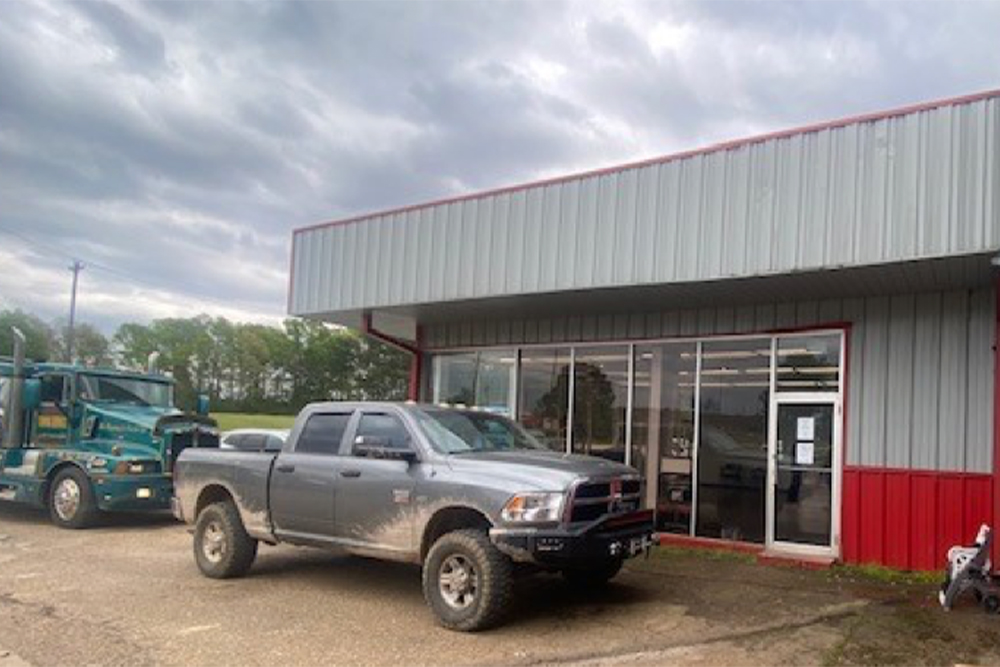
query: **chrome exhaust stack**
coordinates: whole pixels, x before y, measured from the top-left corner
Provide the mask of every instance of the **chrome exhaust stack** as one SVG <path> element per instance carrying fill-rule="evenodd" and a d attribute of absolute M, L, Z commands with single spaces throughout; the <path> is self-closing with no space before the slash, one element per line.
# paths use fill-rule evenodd
<path fill-rule="evenodd" d="M 160 351 L 153 351 L 148 355 L 147 362 L 147 368 L 146 370 L 147 374 L 152 375 L 157 374 L 159 370 L 158 367 L 158 362 L 160 355 Z"/>
<path fill-rule="evenodd" d="M 24 334 L 16 327 L 12 327 L 14 347 L 13 352 L 13 370 L 8 395 L 7 404 L 4 411 L 6 423 L 3 432 L 3 448 L 9 448 L 20 447 L 23 430 L 24 415 L 22 405 L 22 398 L 24 390 L 24 382 L 25 352 L 26 340 Z"/>

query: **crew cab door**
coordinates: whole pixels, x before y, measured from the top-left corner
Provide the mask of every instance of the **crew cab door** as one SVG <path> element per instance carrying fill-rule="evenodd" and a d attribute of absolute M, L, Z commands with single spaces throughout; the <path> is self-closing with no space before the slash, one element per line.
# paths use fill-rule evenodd
<path fill-rule="evenodd" d="M 282 450 L 276 457 L 271 474 L 269 507 L 275 533 L 280 536 L 303 538 L 312 541 L 328 541 L 334 534 L 335 489 L 340 478 L 339 456 L 343 439 L 352 418 L 353 410 L 319 412 L 309 415 L 291 450 Z"/>
<path fill-rule="evenodd" d="M 418 478 L 422 476 L 425 464 L 390 458 L 372 458 L 362 455 L 359 451 L 365 443 L 377 442 L 390 449 L 415 451 L 415 438 L 400 416 L 392 411 L 369 409 L 361 412 L 344 447 L 344 454 L 338 461 L 340 478 L 338 483 L 335 506 L 337 537 L 346 543 L 402 554 L 415 550 L 413 505 Z"/>

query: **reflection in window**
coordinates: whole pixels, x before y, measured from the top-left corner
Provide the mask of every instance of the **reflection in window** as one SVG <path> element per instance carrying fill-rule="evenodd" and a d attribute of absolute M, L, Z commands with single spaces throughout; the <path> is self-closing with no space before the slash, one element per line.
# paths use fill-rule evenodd
<path fill-rule="evenodd" d="M 700 536 L 756 542 L 764 542 L 766 476 L 771 339 L 743 339 L 703 343 L 700 379 L 700 412 L 698 462 L 698 501 L 696 534 Z"/>
<path fill-rule="evenodd" d="M 434 402 L 476 407 L 510 416 L 512 414 L 514 377 L 516 361 L 516 352 L 512 350 L 502 350 L 439 355 L 434 358 Z"/>
<path fill-rule="evenodd" d="M 646 481 L 646 506 L 656 508 L 657 530 L 687 534 L 690 530 L 692 491 L 692 460 L 694 435 L 696 344 L 691 342 L 636 346 L 632 454 L 631 462 L 643 475 Z"/>
<path fill-rule="evenodd" d="M 518 413 L 519 420 L 525 428 L 550 450 L 565 451 L 568 401 L 570 358 L 569 348 L 525 349 L 521 354 L 519 408 Z"/>
<path fill-rule="evenodd" d="M 834 392 L 839 390 L 839 375 L 841 340 L 840 333 L 823 335 L 779 337 L 778 342 L 776 372 L 776 391 L 829 391 Z"/>
<path fill-rule="evenodd" d="M 626 415 L 628 403 L 628 346 L 623 346 L 610 347 L 576 348 L 574 365 L 573 452 L 605 458 L 625 463 Z"/>

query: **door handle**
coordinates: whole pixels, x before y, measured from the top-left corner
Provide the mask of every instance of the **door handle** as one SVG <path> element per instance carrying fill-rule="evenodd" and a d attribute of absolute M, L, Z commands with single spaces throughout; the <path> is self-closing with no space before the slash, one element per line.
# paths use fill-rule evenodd
<path fill-rule="evenodd" d="M 357 469 L 349 469 L 345 470 L 340 470 L 340 476 L 348 478 L 357 478 L 361 476 L 361 471 Z"/>
<path fill-rule="evenodd" d="M 295 468 L 294 464 L 278 464 L 276 467 L 276 471 L 281 472 L 288 472 L 286 473 L 294 472 Z"/>

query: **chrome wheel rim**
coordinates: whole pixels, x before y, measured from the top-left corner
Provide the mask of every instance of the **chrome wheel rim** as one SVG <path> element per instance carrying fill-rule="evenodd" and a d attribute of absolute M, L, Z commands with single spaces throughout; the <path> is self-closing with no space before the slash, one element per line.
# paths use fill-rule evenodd
<path fill-rule="evenodd" d="M 455 609 L 466 609 L 474 603 L 478 592 L 478 572 L 470 559 L 460 554 L 455 554 L 448 557 L 443 561 L 439 571 L 439 589 L 441 596 L 448 605 Z"/>
<path fill-rule="evenodd" d="M 65 521 L 69 521 L 73 519 L 78 512 L 81 502 L 81 490 L 78 482 L 69 476 L 60 481 L 55 491 L 54 498 L 54 504 L 55 510 L 59 518 Z"/>
<path fill-rule="evenodd" d="M 212 521 L 205 526 L 202 537 L 202 551 L 206 559 L 213 564 L 218 563 L 223 559 L 226 551 L 226 538 L 221 526 L 218 521 Z"/>

